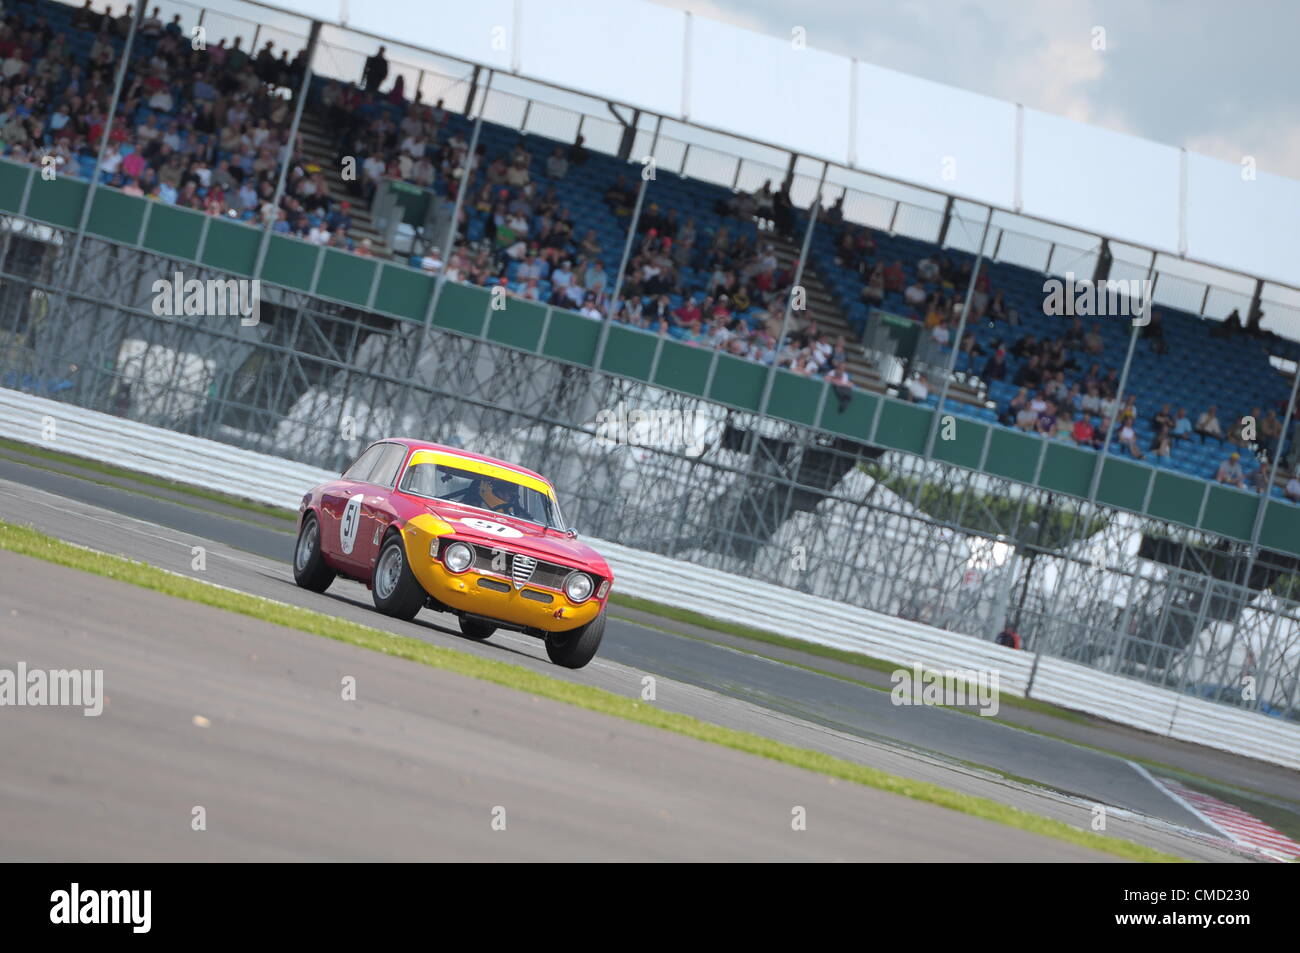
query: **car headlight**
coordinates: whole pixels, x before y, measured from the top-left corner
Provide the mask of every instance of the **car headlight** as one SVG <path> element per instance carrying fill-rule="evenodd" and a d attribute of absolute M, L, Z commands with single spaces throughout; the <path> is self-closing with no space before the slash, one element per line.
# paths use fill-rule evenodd
<path fill-rule="evenodd" d="M 473 551 L 469 545 L 459 542 L 453 542 L 446 547 L 442 557 L 444 564 L 448 570 L 454 573 L 461 573 L 468 569 L 473 561 Z"/>
<path fill-rule="evenodd" d="M 586 601 L 592 594 L 594 587 L 594 583 L 591 577 L 585 573 L 579 572 L 573 572 L 566 578 L 564 585 L 564 591 L 569 600 L 574 603 L 581 603 Z"/>

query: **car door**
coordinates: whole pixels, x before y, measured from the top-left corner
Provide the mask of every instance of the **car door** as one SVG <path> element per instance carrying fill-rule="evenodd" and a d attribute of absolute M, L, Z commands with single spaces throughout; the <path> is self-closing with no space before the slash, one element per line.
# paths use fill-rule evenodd
<path fill-rule="evenodd" d="M 390 497 L 408 454 L 408 448 L 402 444 L 391 443 L 382 445 L 382 453 L 370 471 L 365 486 L 359 487 L 359 492 L 348 503 L 355 506 L 357 522 L 351 557 L 362 578 L 370 579 L 379 555 L 380 545 L 387 529 L 395 516 Z"/>
<path fill-rule="evenodd" d="M 339 480 L 326 486 L 321 495 L 321 546 L 329 561 L 346 572 L 355 574 L 358 570 L 354 555 L 361 528 L 361 509 L 365 498 L 369 475 L 383 456 L 388 444 L 378 443 L 368 448 L 343 474 Z"/>

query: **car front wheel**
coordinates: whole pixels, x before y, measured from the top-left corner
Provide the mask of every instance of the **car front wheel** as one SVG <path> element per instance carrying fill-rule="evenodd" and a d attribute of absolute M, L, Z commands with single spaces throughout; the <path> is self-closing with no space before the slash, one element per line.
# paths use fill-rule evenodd
<path fill-rule="evenodd" d="M 566 632 L 548 633 L 545 638 L 545 644 L 548 656 L 552 662 L 563 667 L 574 669 L 583 668 L 594 657 L 602 640 L 605 627 L 605 616 L 603 612 L 584 626 Z"/>
<path fill-rule="evenodd" d="M 323 592 L 328 588 L 336 577 L 336 573 L 325 562 L 320 546 L 319 522 L 314 514 L 309 513 L 304 518 L 295 548 L 294 569 L 295 582 L 301 587 L 316 592 Z"/>
<path fill-rule="evenodd" d="M 384 614 L 403 620 L 411 620 L 423 606 L 427 597 L 423 589 L 412 573 L 407 562 L 404 542 L 399 534 L 393 534 L 385 542 L 375 568 L 372 584 L 372 596 L 375 607 Z"/>

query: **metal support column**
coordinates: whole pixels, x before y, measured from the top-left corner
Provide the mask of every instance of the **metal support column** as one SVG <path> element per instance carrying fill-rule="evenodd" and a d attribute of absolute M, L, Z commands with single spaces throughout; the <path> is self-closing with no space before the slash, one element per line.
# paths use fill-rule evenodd
<path fill-rule="evenodd" d="M 145 3 L 137 2 L 136 8 L 118 66 L 110 106 L 104 122 L 100 142 L 97 147 L 94 168 L 82 208 L 67 272 L 68 288 L 75 284 L 75 275 L 94 198 L 98 185 L 105 151 L 109 142 L 136 37 L 145 12 Z"/>
<path fill-rule="evenodd" d="M 613 310 L 619 298 L 629 264 L 647 189 L 651 177 L 646 175 L 643 167 L 641 182 L 628 228 L 623 251 L 612 292 L 603 318 L 593 362 L 593 371 L 599 372 L 607 344 L 613 317 Z M 650 157 L 653 158 L 657 145 L 663 117 L 658 117 L 650 150 Z"/>
<path fill-rule="evenodd" d="M 1102 447 L 1098 453 L 1091 478 L 1088 499 L 1089 503 L 1095 504 L 1101 476 L 1114 434 L 1115 424 L 1120 412 L 1140 330 L 1150 320 L 1148 312 L 1152 309 L 1154 298 L 1154 257 L 1147 274 L 1150 290 L 1140 303 L 1141 308 L 1137 315 L 1146 319 L 1141 326 L 1134 320 L 1113 410 L 1107 423 L 1106 436 Z"/>
<path fill-rule="evenodd" d="M 973 296 L 980 271 L 983 265 L 987 238 L 990 230 L 993 211 L 991 206 L 988 211 L 982 232 L 980 244 L 963 303 L 958 326 L 951 342 L 951 349 L 935 410 L 932 416 L 925 446 L 924 460 L 927 465 L 932 458 L 934 443 L 940 420 L 943 415 L 948 390 L 955 371 L 955 366 L 965 328 L 967 324 Z"/>
<path fill-rule="evenodd" d="M 264 224 L 252 275 L 254 280 L 261 278 L 272 232 L 277 221 L 289 168 L 293 160 L 304 107 L 309 93 L 313 73 L 312 64 L 321 26 L 320 21 L 312 20 L 306 53 L 304 57 L 304 73 L 288 135 L 285 154 L 279 164 L 276 185 L 272 198 L 270 218 Z"/>
<path fill-rule="evenodd" d="M 446 275 L 453 255 L 459 217 L 467 194 L 472 190 L 476 168 L 476 151 L 482 129 L 483 119 L 495 72 L 490 69 L 483 90 L 482 104 L 477 113 L 465 159 L 464 171 L 456 192 L 456 198 L 443 247 L 443 265 L 437 276 L 434 289 L 420 328 L 418 343 L 413 349 L 406 375 L 407 385 L 402 388 L 397 410 L 394 416 L 394 425 L 401 426 L 409 399 L 410 388 L 426 345 L 430 328 L 446 282 Z M 467 110 L 472 109 L 473 103 L 467 103 Z"/>

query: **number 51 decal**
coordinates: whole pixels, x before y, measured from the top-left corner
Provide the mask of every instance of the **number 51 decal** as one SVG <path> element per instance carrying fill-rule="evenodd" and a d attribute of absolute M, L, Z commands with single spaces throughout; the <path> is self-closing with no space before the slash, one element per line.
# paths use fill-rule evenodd
<path fill-rule="evenodd" d="M 348 499 L 340 524 L 340 537 L 342 554 L 349 555 L 353 552 L 358 532 L 360 519 L 360 509 L 365 493 L 359 493 Z"/>

